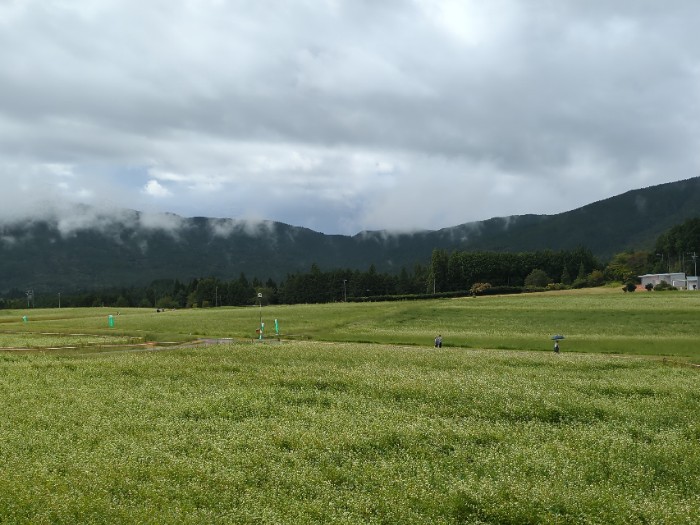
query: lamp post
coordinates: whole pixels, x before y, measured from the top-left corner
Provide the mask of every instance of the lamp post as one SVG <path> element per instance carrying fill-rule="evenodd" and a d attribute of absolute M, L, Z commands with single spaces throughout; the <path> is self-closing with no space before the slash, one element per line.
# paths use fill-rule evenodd
<path fill-rule="evenodd" d="M 343 282 L 344 298 L 344 302 L 347 302 L 347 289 L 346 287 L 347 279 L 344 279 Z"/>
<path fill-rule="evenodd" d="M 259 335 L 260 333 L 259 339 L 263 339 L 263 333 L 262 312 L 262 299 L 263 295 L 260 291 L 258 294 L 259 303 L 260 315 L 260 323 L 259 328 L 260 330 Z"/>
<path fill-rule="evenodd" d="M 61 294 L 62 293 L 58 292 L 58 307 L 60 310 L 61 306 Z"/>

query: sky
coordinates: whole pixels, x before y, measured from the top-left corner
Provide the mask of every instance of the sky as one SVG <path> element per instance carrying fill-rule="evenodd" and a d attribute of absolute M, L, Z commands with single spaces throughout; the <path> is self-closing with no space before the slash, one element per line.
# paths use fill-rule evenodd
<path fill-rule="evenodd" d="M 79 202 L 105 210 L 125 208 L 150 213 L 277 221 L 326 233 L 352 235 L 364 230 L 431 230 L 497 217 L 526 214 L 557 214 L 630 190 L 700 176 L 700 1 L 681 0 L 309 0 L 0 0 L 0 219 L 36 218 L 49 213 L 69 213 Z"/>

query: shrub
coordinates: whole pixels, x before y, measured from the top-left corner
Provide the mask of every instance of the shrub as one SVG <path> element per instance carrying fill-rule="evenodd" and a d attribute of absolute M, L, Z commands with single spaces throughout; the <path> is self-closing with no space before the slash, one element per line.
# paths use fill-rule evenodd
<path fill-rule="evenodd" d="M 546 287 L 550 283 L 550 279 L 546 272 L 540 269 L 533 269 L 530 273 L 525 279 L 525 286 L 528 288 L 542 288 Z"/>
<path fill-rule="evenodd" d="M 677 291 L 678 289 L 670 284 L 664 281 L 661 281 L 660 283 L 653 287 L 654 291 Z"/>
<path fill-rule="evenodd" d="M 482 294 L 488 289 L 492 287 L 490 283 L 475 283 L 471 286 L 470 291 L 471 295 L 478 295 Z"/>
<path fill-rule="evenodd" d="M 482 290 L 479 295 L 497 295 L 518 294 L 522 293 L 523 289 L 519 287 L 513 286 L 492 286 Z"/>
<path fill-rule="evenodd" d="M 583 288 L 588 286 L 588 280 L 586 279 L 577 278 L 571 285 L 571 288 L 578 289 Z"/>
<path fill-rule="evenodd" d="M 589 275 L 587 280 L 589 285 L 594 287 L 602 285 L 605 281 L 605 277 L 603 272 L 599 270 L 593 270 Z"/>
<path fill-rule="evenodd" d="M 178 307 L 178 304 L 169 296 L 165 296 L 163 297 L 157 301 L 156 306 L 158 308 L 169 309 L 173 309 Z"/>
<path fill-rule="evenodd" d="M 114 306 L 120 308 L 125 308 L 130 306 L 129 301 L 122 295 L 120 295 L 115 302 Z"/>

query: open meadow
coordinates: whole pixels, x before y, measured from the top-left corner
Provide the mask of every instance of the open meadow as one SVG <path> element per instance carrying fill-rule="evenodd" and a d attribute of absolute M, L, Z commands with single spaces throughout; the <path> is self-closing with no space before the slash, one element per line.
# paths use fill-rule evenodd
<path fill-rule="evenodd" d="M 700 297 L 692 293 L 633 293 L 599 291 L 391 303 L 273 306 L 157 312 L 153 309 L 81 309 L 0 311 L 0 523 L 697 523 L 700 515 L 700 402 L 697 321 Z M 551 353 L 551 334 L 564 333 L 561 355 Z M 267 326 L 263 342 L 253 338 L 261 316 Z M 431 341 L 440 332 L 446 345 L 436 350 Z M 224 338 L 221 344 L 195 344 L 190 341 Z M 274 335 L 274 318 L 279 320 L 280 337 Z"/>
<path fill-rule="evenodd" d="M 92 347 L 133 342 L 179 342 L 210 338 L 229 338 L 240 341 L 255 339 L 260 320 L 264 321 L 266 339 L 276 339 L 273 320 L 278 319 L 281 339 L 381 343 L 428 347 L 438 333 L 442 334 L 447 347 L 488 349 L 550 351 L 552 334 L 563 334 L 567 338 L 562 344 L 563 351 L 664 356 L 700 363 L 700 348 L 698 334 L 700 315 L 700 295 L 693 292 L 662 293 L 642 292 L 624 294 L 618 289 L 598 289 L 503 296 L 414 301 L 262 306 L 175 310 L 158 312 L 154 309 L 81 308 L 75 309 L 0 310 L 0 348 L 38 348 L 74 346 Z M 114 327 L 108 325 L 108 315 L 113 315 Z"/>

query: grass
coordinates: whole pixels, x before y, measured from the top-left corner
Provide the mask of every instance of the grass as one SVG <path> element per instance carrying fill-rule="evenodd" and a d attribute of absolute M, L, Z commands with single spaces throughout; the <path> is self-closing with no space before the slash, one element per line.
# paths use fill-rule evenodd
<path fill-rule="evenodd" d="M 405 523 L 409 524 L 496 523 L 696 523 L 700 489 L 700 395 L 697 390 L 699 353 L 695 329 L 700 297 L 692 293 L 623 293 L 598 291 L 392 303 L 274 306 L 261 309 L 269 330 L 278 317 L 284 337 L 251 345 L 261 312 L 259 308 L 230 308 L 159 312 L 152 309 L 81 309 L 0 311 L 0 436 L 0 523 Z M 211 346 L 135 347 L 136 342 L 189 340 L 230 336 L 232 343 Z M 551 334 L 565 333 L 561 355 L 551 353 Z M 446 347 L 432 349 L 432 340 L 441 331 Z"/>
<path fill-rule="evenodd" d="M 69 348 L 86 348 L 93 347 L 100 348 L 119 345 L 129 345 L 141 343 L 141 338 L 125 336 L 95 335 L 85 334 L 39 333 L 4 333 L 0 338 L 0 350 L 5 349 L 45 349 L 49 350 Z"/>
<path fill-rule="evenodd" d="M 0 458 L 4 466 L 0 479 L 0 521 L 14 523 L 692 523 L 696 521 L 700 490 L 700 463 L 697 370 L 647 359 L 525 352 L 406 348 L 386 345 L 294 342 L 265 347 L 241 343 L 192 349 L 65 356 L 5 354 L 0 360 Z"/>
<path fill-rule="evenodd" d="M 697 344 L 697 318 L 700 308 L 700 295 L 693 292 L 665 293 L 623 293 L 618 290 L 602 288 L 591 291 L 385 303 L 342 303 L 319 305 L 306 305 L 182 310 L 156 313 L 155 309 L 114 309 L 110 308 L 13 311 L 0 311 L 0 346 L 8 346 L 2 333 L 38 334 L 43 332 L 86 333 L 103 336 L 133 337 L 141 341 L 183 341 L 209 337 L 231 337 L 238 340 L 253 339 L 262 314 L 268 337 L 273 336 L 274 318 L 278 319 L 284 339 L 359 342 L 421 346 L 431 345 L 436 334 L 442 333 L 446 347 L 551 351 L 551 335 L 560 333 L 567 337 L 562 344 L 563 352 L 614 353 L 674 357 L 700 364 L 700 348 Z M 106 317 L 114 315 L 115 328 L 109 329 Z M 29 323 L 22 322 L 23 315 L 28 315 Z"/>

